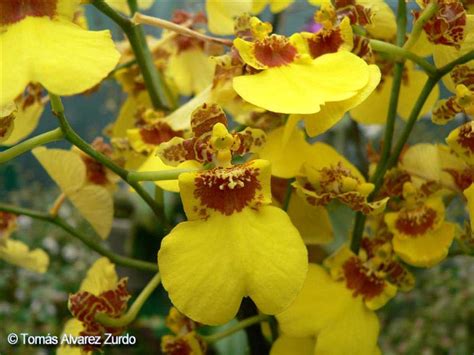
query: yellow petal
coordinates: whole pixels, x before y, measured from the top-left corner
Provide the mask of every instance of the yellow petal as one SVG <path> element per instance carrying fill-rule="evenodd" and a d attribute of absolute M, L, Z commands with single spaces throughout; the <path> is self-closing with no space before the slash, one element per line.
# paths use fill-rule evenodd
<path fill-rule="evenodd" d="M 109 4 L 112 8 L 125 14 L 129 16 L 130 14 L 130 9 L 127 0 L 105 0 L 105 2 Z M 138 9 L 145 10 L 149 9 L 153 5 L 155 0 L 137 0 Z"/>
<path fill-rule="evenodd" d="M 87 220 L 102 239 L 106 239 L 109 235 L 112 226 L 114 209 L 113 204 L 113 199 L 109 191 L 104 187 L 96 185 L 86 185 L 77 191 L 67 194 L 68 197 L 73 204 L 79 211 L 83 217 Z"/>
<path fill-rule="evenodd" d="M 39 147 L 32 150 L 33 155 L 34 155 L 52 178 L 71 201 L 81 214 L 92 226 L 103 239 L 107 238 L 111 228 L 113 219 L 113 200 L 109 191 L 104 187 L 96 185 L 85 185 L 86 181 L 86 167 L 79 155 L 75 152 L 58 149 L 47 149 L 44 147 Z"/>
<path fill-rule="evenodd" d="M 380 354 L 376 344 L 379 331 L 379 323 L 376 314 L 368 309 L 357 298 L 353 298 L 352 307 L 346 310 L 340 319 L 329 325 L 320 332 L 317 338 L 316 347 L 314 354 L 319 355 L 331 354 L 332 355 L 344 355 L 348 354 L 355 355 L 373 355 Z"/>
<path fill-rule="evenodd" d="M 180 94 L 187 96 L 197 94 L 206 89 L 213 81 L 215 62 L 210 60 L 210 59 L 201 48 L 192 48 L 194 49 L 185 50 L 170 57 L 167 68 L 167 74 L 174 82 Z"/>
<path fill-rule="evenodd" d="M 116 50 L 109 31 L 94 32 L 85 30 L 70 22 L 62 20 L 51 21 L 47 18 L 28 17 L 8 27 L 7 31 L 0 34 L 0 46 L 7 49 L 0 59 L 0 67 L 9 69 L 0 71 L 1 92 L 0 107 L 12 100 L 21 93 L 25 86 L 30 82 L 38 82 L 48 90 L 58 95 L 70 95 L 82 92 L 99 83 L 116 66 L 120 55 Z"/>
<path fill-rule="evenodd" d="M 179 223 L 163 241 L 158 256 L 158 262 L 163 284 L 175 306 L 183 313 L 194 320 L 206 324 L 221 324 L 231 320 L 236 314 L 243 296 L 250 296 L 264 314 L 273 314 L 281 312 L 292 302 L 302 287 L 307 272 L 307 253 L 301 238 L 286 214 L 280 209 L 270 206 L 264 206 L 258 211 L 247 208 L 239 213 L 228 216 L 217 214 L 204 221 L 194 221 Z"/>
<path fill-rule="evenodd" d="M 474 230 L 473 228 L 474 224 L 474 184 L 471 184 L 463 193 L 467 200 L 467 207 L 468 209 L 471 226 L 471 230 Z"/>
<path fill-rule="evenodd" d="M 83 323 L 74 318 L 67 320 L 62 333 L 61 337 L 64 335 L 68 336 L 71 335 L 75 337 L 80 335 L 80 334 L 84 329 Z M 56 351 L 56 355 L 87 355 L 91 353 L 89 352 L 85 353 L 80 347 L 76 346 L 71 346 L 64 343 L 59 345 Z"/>
<path fill-rule="evenodd" d="M 148 93 L 145 91 L 141 91 L 137 96 L 129 95 L 121 107 L 117 118 L 113 125 L 112 132 L 112 137 L 117 138 L 122 138 L 127 136 L 127 130 L 135 127 L 135 123 L 136 119 L 135 115 L 137 111 L 140 106 L 151 107 L 151 102 Z"/>
<path fill-rule="evenodd" d="M 46 272 L 49 262 L 49 256 L 43 249 L 35 249 L 30 251 L 29 247 L 27 245 L 20 241 L 9 239 L 6 240 L 4 245 L 0 245 L 0 258 L 9 263 L 35 272 L 42 273 Z"/>
<path fill-rule="evenodd" d="M 296 115 L 299 119 L 304 119 L 306 130 L 309 136 L 313 137 L 323 133 L 341 120 L 346 112 L 361 104 L 365 100 L 366 100 L 378 85 L 380 81 L 381 76 L 379 68 L 375 65 L 369 65 L 369 81 L 365 87 L 359 91 L 356 95 L 349 99 L 337 102 L 329 102 L 323 105 L 320 111 L 314 114 L 308 115 Z"/>
<path fill-rule="evenodd" d="M 349 308 L 352 304 L 352 293 L 345 286 L 343 282 L 335 282 L 323 268 L 318 265 L 313 264 L 309 264 L 307 277 L 302 290 L 289 308 L 276 316 L 281 329 L 284 334 L 294 337 L 308 337 L 316 335 L 326 326 L 342 316 Z"/>
<path fill-rule="evenodd" d="M 282 113 L 311 114 L 319 111 L 321 105 L 329 101 L 341 101 L 351 98 L 367 85 L 369 78 L 369 71 L 367 63 L 350 52 L 342 51 L 323 55 L 309 62 L 294 63 L 268 69 L 254 75 L 237 76 L 233 80 L 233 86 L 236 92 L 245 100 L 259 107 L 275 112 Z"/>
<path fill-rule="evenodd" d="M 273 344 L 269 355 L 290 355 L 294 354 L 303 355 L 313 355 L 315 347 L 316 342 L 314 338 L 310 337 L 290 337 L 285 335 L 281 335 Z"/>
<path fill-rule="evenodd" d="M 306 160 L 308 156 L 308 149 L 311 145 L 305 140 L 304 133 L 298 128 L 293 129 L 285 143 L 284 140 L 285 127 L 282 126 L 270 132 L 267 136 L 267 140 L 259 154 L 262 159 L 269 160 L 272 164 L 272 175 L 283 178 L 291 178 L 298 174 L 303 164 Z"/>
<path fill-rule="evenodd" d="M 365 178 L 359 171 L 357 168 L 335 149 L 331 146 L 325 143 L 321 142 L 317 142 L 311 146 L 312 148 L 312 152 L 309 156 L 307 160 L 307 164 L 313 168 L 318 170 L 326 167 L 335 166 L 340 163 L 346 168 L 350 170 L 351 174 L 361 181 L 361 182 L 365 182 Z"/>
<path fill-rule="evenodd" d="M 299 231 L 306 245 L 315 245 L 326 244 L 332 241 L 334 237 L 334 234 L 331 222 L 327 210 L 323 207 L 309 205 L 298 193 L 293 193 L 290 200 L 288 208 L 288 214 L 293 224 Z"/>
<path fill-rule="evenodd" d="M 407 237 L 396 235 L 393 240 L 393 244 L 394 250 L 402 260 L 413 266 L 422 267 L 432 267 L 444 259 L 448 255 L 449 249 L 454 237 L 455 229 L 455 225 L 451 223 L 444 223 L 437 229 L 422 236 L 412 237 Z"/>
<path fill-rule="evenodd" d="M 382 84 L 363 102 L 358 106 L 351 110 L 350 115 L 357 121 L 364 124 L 381 124 L 385 123 L 387 116 L 393 80 L 393 75 L 386 75 Z M 402 81 L 400 92 L 398 107 L 397 111 L 401 118 L 407 119 L 428 77 L 425 73 L 419 70 L 415 70 L 411 64 L 407 64 L 407 81 Z M 439 95 L 439 89 L 437 85 L 429 95 L 420 113 L 420 117 L 429 113 L 434 105 Z"/>
<path fill-rule="evenodd" d="M 177 169 L 193 168 L 197 168 L 201 166 L 197 161 L 187 161 L 175 166 L 166 165 L 157 154 L 155 150 L 140 167 L 138 170 L 139 172 L 158 171 Z M 155 181 L 155 184 L 162 189 L 168 191 L 175 192 L 179 192 L 179 186 L 178 181 L 177 179 L 171 180 Z"/>
<path fill-rule="evenodd" d="M 474 133 L 473 135 L 474 127 L 474 121 L 469 121 L 450 132 L 450 133 L 446 139 L 448 146 L 456 153 L 466 162 L 471 165 L 474 165 Z"/>
<path fill-rule="evenodd" d="M 400 167 L 412 175 L 416 182 L 420 185 L 428 181 L 432 181 L 439 182 L 441 177 L 441 166 L 438 146 L 433 144 L 421 143 L 409 147 L 404 153 L 400 163 Z M 418 176 L 424 178 L 416 180 Z"/>
<path fill-rule="evenodd" d="M 164 118 L 169 125 L 176 131 L 189 129 L 190 127 L 191 114 L 195 109 L 205 103 L 212 104 L 215 100 L 212 99 L 211 94 L 211 87 L 210 85 L 183 105 Z"/>
<path fill-rule="evenodd" d="M 100 257 L 102 258 L 97 259 L 94 263 L 89 269 L 86 276 L 82 282 L 80 287 L 80 291 L 84 291 L 88 292 L 97 296 L 106 291 L 115 289 L 117 285 L 118 281 L 118 277 L 115 269 L 115 265 L 111 263 L 109 259 L 105 257 Z"/>
<path fill-rule="evenodd" d="M 234 19 L 242 14 L 251 12 L 253 0 L 228 1 L 224 0 L 206 0 L 206 11 L 208 18 L 208 23 L 209 31 L 215 34 L 222 35 L 229 35 L 234 33 Z"/>
<path fill-rule="evenodd" d="M 379 39 L 391 41 L 396 35 L 396 28 L 397 28 L 395 16 L 392 10 L 388 4 L 383 0 L 358 0 L 357 3 L 371 10 L 371 21 L 368 25 L 364 26 L 365 28 L 372 37 Z"/>
<path fill-rule="evenodd" d="M 65 194 L 70 194 L 80 189 L 84 185 L 86 177 L 86 168 L 79 155 L 71 151 L 59 149 L 48 149 L 44 147 L 39 147 L 32 150 L 33 154 L 50 176 Z"/>
<path fill-rule="evenodd" d="M 44 110 L 44 105 L 36 101 L 25 109 L 19 108 L 15 115 L 14 128 L 8 139 L 2 142 L 2 144 L 7 145 L 14 145 L 28 136 L 35 130 L 38 124 L 40 118 Z"/>
<path fill-rule="evenodd" d="M 270 9 L 272 13 L 278 13 L 284 10 L 290 6 L 295 0 L 270 0 Z"/>

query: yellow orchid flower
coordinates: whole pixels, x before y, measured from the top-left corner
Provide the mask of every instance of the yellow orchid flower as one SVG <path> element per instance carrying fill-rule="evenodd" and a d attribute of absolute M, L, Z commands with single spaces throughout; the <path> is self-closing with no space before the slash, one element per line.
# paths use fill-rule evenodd
<path fill-rule="evenodd" d="M 32 133 L 36 128 L 44 109 L 44 102 L 41 96 L 42 87 L 38 85 L 29 84 L 26 89 L 25 93 L 16 98 L 9 106 L 14 109 L 5 116 L 3 112 L 0 119 L 4 122 L 10 118 L 10 126 L 7 134 L 0 132 L 0 143 L 3 145 L 14 145 Z M 5 123 L 0 124 L 4 125 Z"/>
<path fill-rule="evenodd" d="M 335 281 L 320 265 L 310 264 L 306 280 L 302 289 L 294 302 L 284 311 L 276 316 L 282 333 L 271 349 L 271 355 L 287 355 L 296 353 L 312 355 L 335 354 L 354 354 L 367 355 L 380 353 L 377 347 L 377 339 L 379 331 L 379 322 L 375 313 L 367 308 L 361 296 L 355 296 L 353 290 L 348 287 L 345 282 Z M 365 285 L 367 290 L 372 290 L 372 284 Z"/>
<path fill-rule="evenodd" d="M 397 212 L 390 212 L 385 214 L 385 221 L 389 230 L 393 235 L 392 241 L 394 250 L 401 259 L 412 265 L 420 267 L 430 267 L 442 261 L 448 254 L 449 248 L 453 240 L 455 231 L 455 225 L 444 220 L 445 216 L 445 210 L 444 205 L 440 197 L 433 195 L 427 198 L 419 198 L 414 187 L 411 183 L 405 183 L 403 193 L 405 200 L 404 204 Z"/>
<path fill-rule="evenodd" d="M 17 4 L 2 0 L 0 7 L 0 24 L 1 28 L 0 39 L 0 46 L 9 50 L 3 51 L 0 61 L 0 67 L 9 69 L 0 71 L 1 92 L 0 107 L 12 101 L 21 93 L 28 83 L 32 82 L 39 83 L 49 91 L 59 95 L 73 95 L 84 91 L 99 83 L 114 68 L 118 61 L 119 54 L 116 50 L 109 31 L 102 31 L 98 32 L 88 31 L 73 23 L 73 18 L 75 10 L 79 4 L 79 0 L 52 0 L 38 2 L 28 1 L 17 9 Z"/>
<path fill-rule="evenodd" d="M 198 94 L 212 83 L 215 66 L 215 62 L 211 60 L 210 56 L 223 53 L 220 46 L 213 47 L 201 40 L 173 33 L 169 34 L 165 32 L 162 37 L 162 39 L 170 49 L 171 54 L 168 60 L 165 72 L 171 82 L 172 81 L 181 95 L 189 96 Z M 180 25 L 184 24 L 191 29 L 198 30 L 195 25 L 206 24 L 206 19 L 203 13 L 192 14 L 178 9 L 173 15 L 172 21 Z"/>
<path fill-rule="evenodd" d="M 325 54 L 313 59 L 306 53 L 299 53 L 298 49 L 305 48 L 300 44 L 302 35 L 296 34 L 289 38 L 278 35 L 267 36 L 262 40 L 251 42 L 238 38 L 234 41 L 234 45 L 244 62 L 258 71 L 256 74 L 238 76 L 233 79 L 233 86 L 236 92 L 245 100 L 257 106 L 274 112 L 300 114 L 313 114 L 321 111 L 324 104 L 329 103 L 337 103 L 345 100 L 354 99 L 369 86 L 375 87 L 372 82 L 378 71 L 375 67 L 370 67 L 362 59 L 351 53 L 344 51 L 333 53 Z"/>
<path fill-rule="evenodd" d="M 470 165 L 474 165 L 474 122 L 470 121 L 453 130 L 448 136 L 446 140 L 449 147 L 456 153 L 466 162 Z"/>
<path fill-rule="evenodd" d="M 382 79 L 377 87 L 367 99 L 359 105 L 351 110 L 350 114 L 353 119 L 360 123 L 367 124 L 384 124 L 387 116 L 393 80 L 393 62 L 379 61 L 378 64 L 382 73 Z M 397 112 L 402 119 L 406 120 L 409 116 L 417 98 L 419 95 L 428 77 L 422 70 L 416 70 L 412 63 L 408 62 L 405 65 L 398 105 Z M 439 96 L 439 88 L 437 85 L 429 95 L 419 115 L 423 116 L 429 113 L 437 100 Z"/>
<path fill-rule="evenodd" d="M 107 238 L 111 229 L 113 218 L 113 199 L 111 193 L 115 185 L 116 179 L 115 175 L 95 160 L 81 152 L 58 149 L 48 149 L 44 147 L 33 148 L 32 153 L 72 203 L 103 239 Z M 102 145 L 101 141 L 96 141 L 95 147 L 100 150 Z M 102 149 L 105 154 L 108 148 Z"/>
<path fill-rule="evenodd" d="M 229 35 L 234 33 L 235 19 L 244 14 L 249 13 L 257 14 L 263 11 L 268 4 L 272 13 L 278 13 L 284 10 L 292 4 L 295 0 L 243 0 L 237 1 L 215 0 L 206 0 L 206 11 L 208 18 L 209 31 L 216 34 L 223 35 Z"/>
<path fill-rule="evenodd" d="M 105 0 L 105 2 L 109 4 L 112 8 L 123 13 L 127 15 L 130 15 L 130 9 L 127 0 Z M 152 7 L 155 1 L 156 0 L 137 0 L 137 4 L 139 9 L 142 10 L 146 10 Z"/>
<path fill-rule="evenodd" d="M 384 208 L 387 202 L 388 198 L 372 202 L 367 202 L 367 197 L 372 191 L 374 187 L 372 183 L 367 183 L 365 179 L 355 167 L 329 145 L 322 143 L 316 143 L 313 149 L 319 153 L 309 161 L 304 164 L 301 172 L 297 177 L 293 185 L 298 193 L 311 205 L 320 206 L 326 206 L 331 200 L 336 199 L 357 211 L 360 211 L 366 214 L 375 214 L 381 212 Z"/>
<path fill-rule="evenodd" d="M 438 101 L 433 110 L 432 117 L 433 122 L 437 124 L 444 124 L 455 118 L 456 114 L 463 112 L 468 115 L 474 115 L 474 85 L 473 81 L 474 75 L 474 67 L 470 67 L 466 65 L 462 65 L 454 68 L 449 75 L 456 86 L 455 91 L 455 95 L 443 100 Z"/>
<path fill-rule="evenodd" d="M 205 355 L 207 348 L 205 341 L 194 331 L 198 328 L 199 324 L 190 319 L 177 310 L 175 307 L 171 307 L 168 315 L 166 318 L 166 325 L 175 335 L 166 335 L 162 337 L 161 344 L 161 349 L 164 354 L 174 355 L 176 354 L 183 353 L 197 355 Z"/>
<path fill-rule="evenodd" d="M 255 160 L 238 165 L 231 165 L 232 149 L 239 137 L 228 133 L 223 122 L 216 122 L 213 126 L 209 140 L 216 167 L 202 172 L 184 173 L 179 176 L 180 193 L 188 221 L 178 224 L 163 240 L 158 256 L 158 263 L 162 276 L 163 285 L 175 307 L 195 321 L 212 325 L 225 323 L 235 316 L 243 297 L 250 296 L 263 313 L 274 314 L 281 312 L 293 301 L 303 284 L 307 269 L 307 252 L 299 234 L 284 211 L 269 205 L 271 201 L 270 182 L 271 174 L 269 161 Z M 204 124 L 195 127 L 209 131 L 209 120 L 204 120 Z"/>
<path fill-rule="evenodd" d="M 214 156 L 214 153 L 232 155 L 230 154 L 243 155 L 249 152 L 257 152 L 263 145 L 265 141 L 265 133 L 258 129 L 246 128 L 242 132 L 230 133 L 227 130 L 227 119 L 225 113 L 219 105 L 204 103 L 196 108 L 191 115 L 191 126 L 193 137 L 186 139 L 180 137 L 176 137 L 160 145 L 157 154 L 165 164 L 175 166 L 186 161 L 193 160 L 203 163 L 208 163 L 218 161 L 228 157 Z M 220 146 L 222 144 L 226 144 L 232 142 L 230 146 L 222 152 Z M 219 124 L 216 128 L 212 128 L 217 124 Z"/>
<path fill-rule="evenodd" d="M 124 328 L 105 327 L 94 319 L 96 313 L 105 313 L 112 317 L 120 317 L 126 310 L 128 301 L 130 296 L 127 290 L 127 278 L 123 278 L 119 280 L 114 265 L 107 258 L 103 257 L 95 261 L 88 271 L 86 277 L 82 282 L 79 291 L 73 294 L 69 295 L 68 303 L 68 307 L 74 318 L 71 319 L 66 322 L 63 334 L 75 336 L 98 336 L 102 338 L 101 344 L 104 339 L 104 333 L 109 333 L 115 336 L 120 335 L 124 330 Z M 72 346 L 62 343 L 57 350 L 57 355 L 72 355 L 89 354 L 95 351 L 100 350 L 100 346 L 95 346 L 91 344 L 83 345 L 82 347 Z"/>
<path fill-rule="evenodd" d="M 38 249 L 30 250 L 28 246 L 23 242 L 11 239 L 10 238 L 11 233 L 16 229 L 16 215 L 5 212 L 0 212 L 0 259 L 6 262 L 35 272 L 42 273 L 46 272 L 49 264 L 49 256 L 44 250 Z"/>

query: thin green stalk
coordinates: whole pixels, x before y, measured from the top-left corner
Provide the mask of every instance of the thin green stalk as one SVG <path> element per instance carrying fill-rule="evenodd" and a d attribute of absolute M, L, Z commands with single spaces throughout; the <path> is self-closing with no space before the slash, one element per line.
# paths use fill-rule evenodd
<path fill-rule="evenodd" d="M 386 169 L 386 164 L 390 154 L 395 126 L 399 97 L 403 74 L 404 60 L 400 62 L 396 62 L 394 66 L 393 79 L 389 104 L 387 115 L 386 123 L 383 146 L 380 159 L 375 172 L 371 180 L 372 182 L 377 181 L 384 176 Z M 365 217 L 360 211 L 356 215 L 355 223 L 351 240 L 351 249 L 354 253 L 358 254 L 365 224 Z M 402 45 L 405 38 L 406 30 L 406 5 L 405 0 L 399 0 L 398 4 L 397 21 L 397 36 L 396 41 L 398 46 Z M 375 196 L 374 192 L 369 198 Z"/>
<path fill-rule="evenodd" d="M 170 180 L 174 180 L 178 179 L 179 175 L 183 173 L 192 172 L 197 172 L 203 169 L 197 168 L 189 168 L 187 169 L 174 169 L 159 171 L 141 172 L 133 171 L 129 171 L 127 180 L 131 183 L 142 181 L 157 181 Z"/>
<path fill-rule="evenodd" d="M 208 343 L 213 343 L 217 341 L 227 337 L 235 333 L 252 325 L 269 320 L 271 316 L 260 314 L 246 319 L 241 321 L 234 326 L 219 333 L 214 334 L 207 336 L 202 336 L 204 340 Z"/>
<path fill-rule="evenodd" d="M 118 65 L 108 74 L 107 79 L 112 78 L 115 73 L 123 69 L 128 68 L 138 63 L 137 62 L 135 58 L 124 63 Z"/>
<path fill-rule="evenodd" d="M 133 322 L 146 301 L 152 293 L 158 286 L 160 284 L 161 278 L 158 272 L 149 282 L 141 292 L 127 312 L 119 318 L 113 318 L 109 316 L 105 313 L 98 313 L 95 315 L 95 319 L 104 326 L 117 328 L 124 327 Z"/>
<path fill-rule="evenodd" d="M 129 171 L 117 165 L 113 161 L 103 154 L 97 151 L 80 137 L 73 129 L 69 123 L 64 113 L 64 109 L 60 97 L 50 93 L 51 106 L 53 112 L 57 117 L 65 138 L 71 143 L 90 156 L 105 166 L 120 177 L 133 188 L 138 195 L 145 201 L 155 214 L 163 228 L 169 229 L 169 226 L 167 222 L 162 209 L 140 184 L 138 181 L 128 181 L 128 177 Z"/>
<path fill-rule="evenodd" d="M 423 28 L 427 21 L 429 21 L 434 15 L 438 9 L 438 5 L 435 3 L 430 3 L 423 11 L 420 16 L 416 21 L 413 26 L 411 34 L 406 42 L 403 47 L 405 50 L 409 50 L 415 45 L 419 38 L 422 32 Z"/>
<path fill-rule="evenodd" d="M 168 96 L 165 91 L 166 85 L 161 75 L 154 65 L 153 59 L 145 38 L 142 28 L 133 24 L 130 19 L 123 16 L 118 13 L 102 0 L 92 0 L 92 4 L 100 11 L 116 23 L 124 32 L 128 38 L 140 69 L 148 92 L 153 105 L 155 109 L 167 109 L 172 106 Z M 163 99 L 167 101 L 165 105 Z"/>
<path fill-rule="evenodd" d="M 428 62 L 428 61 L 405 49 L 395 45 L 379 40 L 371 39 L 370 42 L 371 47 L 374 51 L 388 54 L 394 58 L 402 58 L 410 60 L 415 63 L 419 65 L 429 75 L 434 75 L 436 72 L 436 67 Z"/>
<path fill-rule="evenodd" d="M 117 265 L 147 271 L 157 272 L 158 268 L 156 264 L 123 256 L 116 254 L 108 249 L 102 244 L 99 243 L 93 238 L 80 232 L 75 228 L 66 223 L 63 219 L 57 216 L 52 216 L 47 213 L 19 207 L 6 204 L 0 203 L 0 211 L 12 213 L 18 215 L 23 215 L 31 217 L 35 219 L 42 220 L 55 225 L 79 240 L 91 249 L 108 258 Z"/>
<path fill-rule="evenodd" d="M 440 78 L 429 78 L 426 82 L 419 97 L 418 98 L 413 109 L 412 110 L 400 137 L 389 158 L 384 169 L 384 172 L 389 169 L 393 167 L 397 164 L 399 156 L 402 151 L 417 120 L 425 102 L 432 90 L 437 83 Z M 376 188 L 374 189 L 374 193 L 377 193 L 381 186 L 383 182 L 383 175 L 375 182 Z"/>
<path fill-rule="evenodd" d="M 292 183 L 296 180 L 293 178 L 289 180 L 288 179 L 288 183 L 284 198 L 282 206 L 282 208 L 284 211 L 288 211 L 289 204 L 291 199 L 293 188 Z"/>
<path fill-rule="evenodd" d="M 52 130 L 36 136 L 22 142 L 0 153 L 0 165 L 14 158 L 31 150 L 36 147 L 49 143 L 63 139 L 64 137 L 63 131 L 59 128 Z"/>

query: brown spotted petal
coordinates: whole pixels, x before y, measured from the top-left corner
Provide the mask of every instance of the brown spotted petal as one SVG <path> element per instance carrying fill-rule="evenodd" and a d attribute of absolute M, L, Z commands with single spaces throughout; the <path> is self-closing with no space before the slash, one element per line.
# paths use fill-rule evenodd
<path fill-rule="evenodd" d="M 447 45 L 459 48 L 465 37 L 466 19 L 467 17 L 466 12 L 461 2 L 457 0 L 438 0 L 438 10 L 432 18 L 427 21 L 423 27 L 429 41 L 435 44 Z M 419 17 L 421 13 L 419 10 L 414 12 L 415 20 Z"/>
<path fill-rule="evenodd" d="M 232 150 L 235 154 L 242 155 L 248 153 L 256 153 L 261 150 L 266 141 L 266 135 L 264 131 L 260 129 L 256 129 L 247 127 L 247 128 L 240 132 L 234 133 L 233 135 L 235 142 Z"/>
<path fill-rule="evenodd" d="M 197 141 L 195 138 L 188 139 L 184 139 L 180 137 L 175 137 L 169 141 L 161 144 L 158 148 L 157 154 L 166 165 L 177 166 L 181 163 L 188 160 L 198 160 L 195 148 Z"/>
<path fill-rule="evenodd" d="M 177 337 L 169 335 L 163 336 L 161 342 L 161 349 L 164 354 L 169 355 L 200 355 L 205 354 L 207 349 L 207 345 L 205 341 L 195 332 L 191 332 L 183 336 Z"/>
<path fill-rule="evenodd" d="M 371 10 L 359 4 L 354 0 L 336 0 L 335 4 L 337 16 L 339 19 L 343 19 L 345 17 L 349 17 L 351 25 L 359 25 L 364 26 L 371 23 Z"/>
<path fill-rule="evenodd" d="M 446 140 L 447 143 L 450 148 L 461 157 L 464 161 L 470 165 L 474 165 L 474 122 L 470 121 L 462 125 L 451 132 L 448 136 Z"/>
<path fill-rule="evenodd" d="M 456 114 L 460 113 L 463 111 L 462 107 L 458 104 L 455 96 L 449 97 L 451 98 L 439 100 L 434 107 L 432 113 L 432 121 L 437 124 L 445 124 L 455 118 Z"/>
<path fill-rule="evenodd" d="M 118 283 L 116 288 L 112 290 L 108 290 L 102 293 L 97 296 L 87 291 L 80 291 L 69 296 L 68 308 L 74 317 L 83 323 L 84 330 L 79 334 L 83 336 L 102 336 L 106 333 L 110 333 L 114 335 L 118 335 L 122 333 L 125 328 L 114 328 L 104 326 L 95 320 L 95 315 L 99 312 L 104 313 L 113 318 L 118 318 L 125 312 L 130 295 L 127 290 L 127 278 L 122 278 Z M 94 350 L 92 345 L 83 349 L 89 351 Z"/>
<path fill-rule="evenodd" d="M 192 112 L 191 119 L 191 127 L 194 137 L 198 138 L 204 135 L 211 133 L 214 125 L 218 123 L 223 123 L 227 128 L 227 119 L 225 113 L 219 105 L 212 103 L 213 104 L 204 103 L 198 107 Z"/>

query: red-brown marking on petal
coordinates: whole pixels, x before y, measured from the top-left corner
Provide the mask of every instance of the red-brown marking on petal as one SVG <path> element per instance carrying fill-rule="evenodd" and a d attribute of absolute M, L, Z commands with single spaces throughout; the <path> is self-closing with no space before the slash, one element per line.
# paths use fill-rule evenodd
<path fill-rule="evenodd" d="M 371 23 L 371 10 L 359 4 L 357 4 L 355 0 L 336 0 L 335 3 L 337 17 L 342 20 L 344 17 L 348 17 L 352 25 L 357 24 L 363 26 Z"/>
<path fill-rule="evenodd" d="M 458 1 L 446 0 L 442 0 L 438 2 L 438 10 L 432 18 L 426 22 L 423 28 L 427 34 L 427 38 L 434 44 L 441 44 L 460 48 L 460 43 L 464 40 L 467 15 L 463 5 Z M 420 15 L 422 11 L 415 11 L 413 13 L 416 20 Z"/>
<path fill-rule="evenodd" d="M 379 197 L 383 198 L 384 197 L 396 197 L 402 196 L 403 190 L 403 185 L 407 182 L 411 182 L 411 176 L 405 171 L 398 169 L 394 168 L 387 172 L 386 176 L 385 174 L 383 185 L 379 193 Z"/>
<path fill-rule="evenodd" d="M 467 150 L 469 154 L 470 154 L 474 153 L 474 133 L 471 125 L 469 124 L 464 124 L 464 125 L 460 127 L 459 132 L 457 139 L 458 144 L 460 145 Z"/>
<path fill-rule="evenodd" d="M 344 42 L 341 32 L 340 28 L 334 28 L 328 30 L 324 28 L 318 32 L 314 34 L 307 40 L 310 53 L 312 58 L 316 58 L 324 54 L 337 52 L 340 47 Z"/>
<path fill-rule="evenodd" d="M 450 74 L 451 77 L 456 85 L 465 85 L 468 89 L 473 90 L 474 90 L 474 68 L 470 68 L 469 66 L 465 65 L 457 65 Z"/>
<path fill-rule="evenodd" d="M 114 335 L 119 335 L 126 328 L 113 328 L 104 326 L 95 320 L 95 316 L 98 312 L 105 313 L 111 317 L 118 318 L 125 312 L 130 295 L 127 290 L 127 278 L 122 278 L 118 283 L 116 288 L 102 293 L 98 296 L 86 291 L 80 291 L 69 296 L 69 308 L 73 316 L 83 324 L 84 330 L 80 332 L 80 336 L 102 336 L 106 333 L 110 333 Z M 86 351 L 91 351 L 97 348 L 92 345 L 88 345 L 82 348 Z"/>
<path fill-rule="evenodd" d="M 290 43 L 288 39 L 282 36 L 275 35 L 271 35 L 263 40 L 255 42 L 254 53 L 256 59 L 261 63 L 269 67 L 275 67 L 289 64 L 293 62 L 297 54 L 296 48 Z"/>
<path fill-rule="evenodd" d="M 371 299 L 381 294 L 385 286 L 384 280 L 378 277 L 366 267 L 362 263 L 358 258 L 354 256 L 347 260 L 343 265 L 343 269 L 347 287 L 353 291 L 353 296 L 355 297 L 361 295 L 367 300 Z"/>
<path fill-rule="evenodd" d="M 195 138 L 201 137 L 204 134 L 212 132 L 213 126 L 218 123 L 221 123 L 227 126 L 227 119 L 225 113 L 219 105 L 213 103 L 213 104 L 204 103 L 193 111 L 191 117 L 191 127 Z"/>
<path fill-rule="evenodd" d="M 456 185 L 460 190 L 464 190 L 468 188 L 473 182 L 474 184 L 474 169 L 470 168 L 466 168 L 466 169 L 459 171 L 461 170 L 449 169 L 444 169 L 444 172 L 445 171 L 451 175 Z"/>
<path fill-rule="evenodd" d="M 13 223 L 15 223 L 17 216 L 14 214 L 13 214 L 6 212 L 0 211 L 0 236 L 1 236 L 3 232 L 7 230 Z"/>
<path fill-rule="evenodd" d="M 158 145 L 164 142 L 168 141 L 174 137 L 182 137 L 183 133 L 182 131 L 175 131 L 165 122 L 157 122 L 150 125 L 146 125 L 140 128 L 140 135 L 143 141 L 148 144 L 154 145 Z"/>
<path fill-rule="evenodd" d="M 423 205 L 415 209 L 407 210 L 401 210 L 398 215 L 395 226 L 397 230 L 406 235 L 412 236 L 416 236 L 425 234 L 432 228 L 435 223 L 437 215 L 437 212 L 433 209 L 425 205 Z"/>
<path fill-rule="evenodd" d="M 104 165 L 90 157 L 85 155 L 81 154 L 81 158 L 86 166 L 86 170 L 87 180 L 92 183 L 98 185 L 105 185 L 109 183 L 107 175 L 107 171 Z"/>
<path fill-rule="evenodd" d="M 259 170 L 252 167 L 250 163 L 239 165 L 229 168 L 217 168 L 206 171 L 197 175 L 195 182 L 195 187 L 194 196 L 199 199 L 202 205 L 226 215 L 230 215 L 241 211 L 253 201 L 261 187 L 261 185 L 258 179 Z"/>
<path fill-rule="evenodd" d="M 0 25 L 11 25 L 23 19 L 28 16 L 37 17 L 41 17 L 46 16 L 52 18 L 55 16 L 56 12 L 57 0 L 0 0 Z"/>

